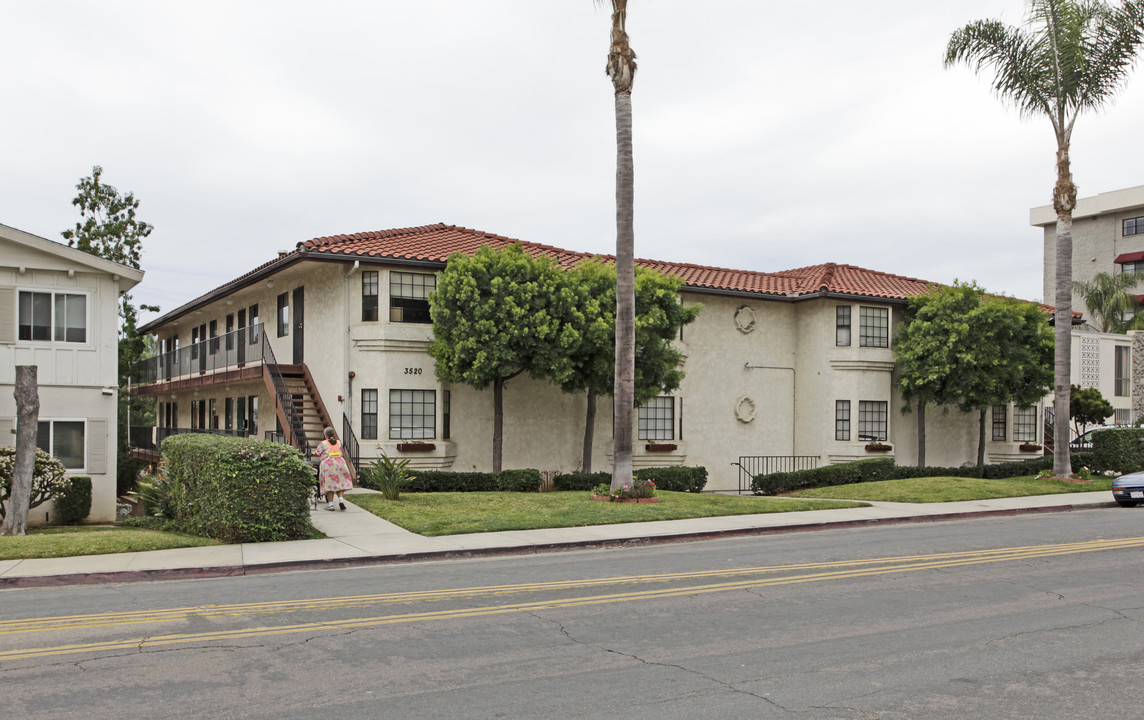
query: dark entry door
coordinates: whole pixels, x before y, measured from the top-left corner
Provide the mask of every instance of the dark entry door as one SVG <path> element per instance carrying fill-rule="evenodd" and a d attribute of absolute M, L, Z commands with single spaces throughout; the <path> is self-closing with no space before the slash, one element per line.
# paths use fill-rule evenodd
<path fill-rule="evenodd" d="M 292 364 L 304 364 L 304 287 L 299 287 L 293 290 L 293 320 L 294 324 L 293 333 L 293 357 Z"/>

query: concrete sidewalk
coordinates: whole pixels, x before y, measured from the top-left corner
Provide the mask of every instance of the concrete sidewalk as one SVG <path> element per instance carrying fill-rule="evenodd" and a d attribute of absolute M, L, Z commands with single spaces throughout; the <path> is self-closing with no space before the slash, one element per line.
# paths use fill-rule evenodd
<path fill-rule="evenodd" d="M 241 575 L 274 571 L 512 554 L 527 554 L 574 548 L 600 548 L 781 532 L 1043 512 L 1055 512 L 1115 506 L 1108 491 L 934 504 L 872 503 L 870 507 L 785 513 L 775 513 L 580 527 L 484 533 L 435 537 L 416 536 L 347 502 L 347 511 L 328 512 L 323 505 L 311 512 L 313 524 L 328 537 L 324 539 L 243 544 L 62 558 L 0 561 L 0 588 Z M 357 489 L 349 494 L 373 492 Z"/>

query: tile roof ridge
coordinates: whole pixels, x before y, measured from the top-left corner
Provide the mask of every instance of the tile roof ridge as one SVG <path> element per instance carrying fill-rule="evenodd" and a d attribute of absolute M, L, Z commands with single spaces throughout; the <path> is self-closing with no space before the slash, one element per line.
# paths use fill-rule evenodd
<path fill-rule="evenodd" d="M 453 226 L 448 226 L 443 223 L 437 223 L 428 225 L 381 230 L 367 231 L 318 237 L 297 243 L 299 248 L 316 249 L 338 242 L 396 237 L 406 235 L 419 234 L 430 231 L 444 229 Z"/>
<path fill-rule="evenodd" d="M 444 228 L 450 229 L 475 235 L 481 237 L 487 237 L 496 240 L 522 245 L 528 247 L 572 255 L 582 257 L 593 257 L 599 254 L 570 250 L 565 248 L 528 241 L 518 239 L 487 232 L 462 226 L 450 225 Z"/>

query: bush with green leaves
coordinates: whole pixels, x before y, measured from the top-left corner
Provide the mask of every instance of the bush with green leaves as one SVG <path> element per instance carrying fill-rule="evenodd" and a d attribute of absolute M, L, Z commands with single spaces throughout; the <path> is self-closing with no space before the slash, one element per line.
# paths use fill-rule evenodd
<path fill-rule="evenodd" d="M 64 483 L 57 494 L 54 501 L 54 510 L 56 522 L 67 525 L 80 523 L 90 515 L 92 500 L 92 482 L 90 477 L 80 476 L 72 476 Z"/>
<path fill-rule="evenodd" d="M 393 459 L 383 453 L 375 462 L 364 468 L 360 474 L 359 483 L 363 486 L 378 490 L 386 500 L 396 501 L 400 499 L 400 492 L 410 484 L 415 478 L 408 470 L 410 459 Z"/>
<path fill-rule="evenodd" d="M 312 494 L 313 480 L 310 466 L 296 449 L 280 443 L 206 434 L 179 434 L 167 438 L 162 445 L 164 473 L 170 484 L 171 500 L 175 522 L 180 531 L 233 543 L 275 541 L 316 537 L 309 515 L 309 499 Z"/>
<path fill-rule="evenodd" d="M 1093 433 L 1092 461 L 1089 468 L 1103 472 L 1110 470 L 1122 474 L 1144 470 L 1144 429 L 1128 428 L 1115 428 Z"/>
<path fill-rule="evenodd" d="M 36 447 L 32 483 L 29 500 L 29 509 L 37 507 L 51 500 L 67 482 L 66 469 L 61 462 L 40 449 Z M 0 451 L 0 518 L 4 518 L 6 514 L 5 510 L 9 501 L 13 479 L 16 451 L 14 447 L 2 447 Z"/>
<path fill-rule="evenodd" d="M 169 481 L 161 472 L 157 475 L 143 475 L 136 482 L 135 489 L 127 494 L 137 501 L 145 516 L 169 519 L 174 519 L 174 510 L 171 497 L 171 487 Z"/>
<path fill-rule="evenodd" d="M 633 473 L 634 478 L 655 481 L 658 490 L 665 491 L 700 493 L 705 487 L 708 477 L 707 469 L 702 466 L 673 466 L 656 468 L 640 468 Z M 555 477 L 553 483 L 558 491 L 588 491 L 600 484 L 610 484 L 612 475 L 606 471 L 587 474 L 581 473 L 562 474 Z"/>

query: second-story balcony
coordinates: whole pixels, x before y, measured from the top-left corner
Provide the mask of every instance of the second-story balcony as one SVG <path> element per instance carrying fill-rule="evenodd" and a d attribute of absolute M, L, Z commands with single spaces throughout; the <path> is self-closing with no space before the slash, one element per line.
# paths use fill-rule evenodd
<path fill-rule="evenodd" d="M 261 323 L 198 342 L 183 348 L 140 361 L 131 370 L 131 395 L 155 395 L 182 389 L 261 378 L 264 359 L 270 355 Z"/>

